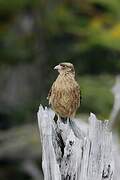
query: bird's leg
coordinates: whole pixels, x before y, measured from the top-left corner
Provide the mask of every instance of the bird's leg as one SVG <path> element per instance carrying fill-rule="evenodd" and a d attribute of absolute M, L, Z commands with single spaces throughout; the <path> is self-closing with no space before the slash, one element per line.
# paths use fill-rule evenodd
<path fill-rule="evenodd" d="M 71 121 L 69 119 L 71 118 L 63 117 L 60 116 L 56 114 L 55 113 L 54 120 L 56 124 L 58 119 L 59 121 L 59 119 L 65 124 L 67 124 L 68 120 Z"/>
<path fill-rule="evenodd" d="M 71 123 L 72 119 L 69 117 L 68 120 L 71 125 Z"/>
<path fill-rule="evenodd" d="M 67 124 L 67 119 L 69 118 L 65 117 L 60 117 L 61 121 L 65 124 Z"/>

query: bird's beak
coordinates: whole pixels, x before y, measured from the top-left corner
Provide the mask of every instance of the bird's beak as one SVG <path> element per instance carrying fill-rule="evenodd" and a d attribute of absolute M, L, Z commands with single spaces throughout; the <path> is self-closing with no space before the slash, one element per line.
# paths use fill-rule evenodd
<path fill-rule="evenodd" d="M 58 65 L 53 68 L 56 70 L 61 70 L 61 66 L 59 65 Z"/>

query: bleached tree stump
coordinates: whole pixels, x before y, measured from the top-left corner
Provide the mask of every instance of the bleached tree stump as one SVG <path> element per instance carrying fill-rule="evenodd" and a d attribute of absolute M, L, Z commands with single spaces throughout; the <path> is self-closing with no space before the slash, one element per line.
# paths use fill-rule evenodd
<path fill-rule="evenodd" d="M 46 108 L 45 109 L 40 105 L 38 113 L 38 121 L 40 134 L 42 145 L 42 164 L 44 175 L 44 180 L 113 180 L 114 164 L 113 158 L 112 139 L 112 134 L 109 128 L 109 121 L 103 121 L 97 120 L 96 116 L 91 113 L 89 119 L 89 126 L 86 126 L 86 131 L 82 127 L 80 122 L 77 119 L 69 121 L 68 119 L 66 124 L 62 122 L 59 118 L 56 123 L 54 120 L 54 112 Z"/>

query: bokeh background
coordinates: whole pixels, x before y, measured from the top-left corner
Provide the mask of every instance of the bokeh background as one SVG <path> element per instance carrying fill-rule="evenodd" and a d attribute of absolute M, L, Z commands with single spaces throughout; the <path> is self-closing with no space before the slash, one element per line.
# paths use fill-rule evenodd
<path fill-rule="evenodd" d="M 7 180 L 11 178 L 13 180 L 34 180 L 43 179 L 41 168 L 41 148 L 38 128 L 37 125 L 37 111 L 40 103 L 44 105 L 48 104 L 46 98 L 48 91 L 57 75 L 52 68 L 60 62 L 68 61 L 74 64 L 76 71 L 76 78 L 80 84 L 82 93 L 82 105 L 78 112 L 77 116 L 87 119 L 91 111 L 96 114 L 98 118 L 105 119 L 109 118 L 113 106 L 114 98 L 112 94 L 111 89 L 115 82 L 115 78 L 120 72 L 120 0 L 114 0 L 52 0 L 48 1 L 42 0 L 0 0 L 0 180 Z M 119 117 L 115 124 L 114 130 L 119 134 L 120 130 Z"/>

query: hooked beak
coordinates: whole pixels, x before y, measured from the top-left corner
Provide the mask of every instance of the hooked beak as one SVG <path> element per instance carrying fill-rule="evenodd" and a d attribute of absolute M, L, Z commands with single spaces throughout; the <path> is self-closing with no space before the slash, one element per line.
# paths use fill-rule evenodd
<path fill-rule="evenodd" d="M 59 65 L 58 65 L 53 68 L 56 70 L 61 70 L 61 66 Z"/>

